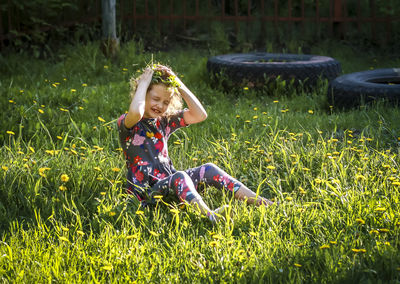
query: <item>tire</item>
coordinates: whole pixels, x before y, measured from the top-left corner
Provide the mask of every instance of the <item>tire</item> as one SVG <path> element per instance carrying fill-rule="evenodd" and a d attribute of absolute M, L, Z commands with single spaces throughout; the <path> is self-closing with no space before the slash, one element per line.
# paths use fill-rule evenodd
<path fill-rule="evenodd" d="M 347 108 L 356 106 L 365 103 L 369 103 L 378 99 L 383 99 L 390 102 L 400 103 L 400 68 L 391 68 L 389 69 L 379 69 L 352 73 L 340 76 L 331 82 L 328 88 L 328 101 L 333 105 L 342 108 Z"/>
<path fill-rule="evenodd" d="M 213 81 L 221 79 L 219 74 L 223 74 L 222 78 L 229 78 L 229 81 L 235 86 L 248 86 L 263 87 L 267 81 L 276 79 L 278 76 L 283 80 L 289 82 L 293 80 L 296 85 L 302 84 L 304 86 L 315 86 L 320 78 L 330 81 L 337 77 L 341 72 L 341 67 L 338 61 L 329 57 L 313 55 L 283 54 L 259 53 L 248 53 L 219 55 L 208 59 L 207 64 L 207 69 L 212 76 Z"/>

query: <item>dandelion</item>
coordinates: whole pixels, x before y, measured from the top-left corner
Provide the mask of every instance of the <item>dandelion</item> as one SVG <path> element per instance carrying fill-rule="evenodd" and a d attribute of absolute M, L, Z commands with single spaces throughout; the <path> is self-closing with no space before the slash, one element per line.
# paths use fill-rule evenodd
<path fill-rule="evenodd" d="M 135 214 L 141 216 L 139 215 L 144 215 L 144 211 L 139 210 L 135 212 Z"/>
<path fill-rule="evenodd" d="M 7 171 L 8 171 L 9 168 L 6 166 L 2 166 L 2 170 Z"/>
<path fill-rule="evenodd" d="M 279 101 L 278 100 L 274 100 L 273 103 L 278 103 Z"/>
<path fill-rule="evenodd" d="M 309 168 L 303 167 L 303 171 L 307 172 L 311 170 Z"/>
<path fill-rule="evenodd" d="M 302 265 L 297 263 L 294 263 L 294 266 L 298 267 L 302 267 Z"/>
<path fill-rule="evenodd" d="M 100 192 L 100 195 L 105 196 L 106 194 L 106 192 Z"/>
<path fill-rule="evenodd" d="M 319 247 L 321 250 L 330 248 L 330 245 L 329 244 L 325 244 Z"/>
<path fill-rule="evenodd" d="M 252 117 L 254 118 L 252 119 L 257 119 L 259 117 L 256 115 Z"/>
<path fill-rule="evenodd" d="M 268 168 L 266 169 L 272 170 L 276 169 L 276 167 L 271 165 L 270 165 L 266 167 Z"/>
<path fill-rule="evenodd" d="M 310 114 L 313 114 L 315 112 L 312 110 L 308 110 L 309 115 Z"/>
<path fill-rule="evenodd" d="M 113 172 L 119 172 L 120 170 L 120 168 L 116 167 L 115 167 L 111 169 Z"/>
<path fill-rule="evenodd" d="M 250 232 L 249 234 L 252 236 L 256 237 L 258 234 L 255 232 Z"/>
<path fill-rule="evenodd" d="M 352 251 L 356 253 L 361 253 L 359 252 L 363 253 L 366 253 L 366 249 L 357 249 L 353 248 Z"/>
<path fill-rule="evenodd" d="M 64 185 L 60 185 L 62 186 L 59 186 L 59 190 L 62 191 L 66 191 L 67 189 Z"/>
<path fill-rule="evenodd" d="M 292 201 L 293 199 L 293 198 L 289 196 L 285 198 L 287 201 Z"/>
<path fill-rule="evenodd" d="M 365 221 L 363 219 L 359 218 L 357 218 L 356 221 L 357 222 L 360 224 L 365 224 Z"/>
<path fill-rule="evenodd" d="M 59 109 L 64 112 L 69 112 L 69 110 L 68 109 L 60 108 Z"/>
<path fill-rule="evenodd" d="M 330 243 L 334 245 L 337 244 L 337 241 L 330 241 Z"/>
<path fill-rule="evenodd" d="M 69 176 L 66 174 L 62 174 L 61 177 L 61 181 L 64 182 L 68 182 L 69 180 Z"/>
<path fill-rule="evenodd" d="M 386 209 L 382 207 L 379 207 L 375 208 L 375 211 L 378 212 L 382 212 L 386 210 Z"/>
<path fill-rule="evenodd" d="M 101 170 L 101 168 L 99 167 L 94 167 L 94 171 L 95 170 L 100 172 Z"/>
<path fill-rule="evenodd" d="M 59 236 L 59 240 L 67 242 L 69 242 L 69 239 L 65 237 L 61 236 L 60 238 Z"/>
<path fill-rule="evenodd" d="M 209 241 L 209 246 L 212 247 L 216 247 L 220 244 L 216 241 L 211 241 L 210 243 Z"/>
<path fill-rule="evenodd" d="M 236 118 L 240 118 L 240 115 L 236 115 Z"/>
<path fill-rule="evenodd" d="M 378 232 L 383 233 L 387 233 L 391 230 L 384 228 L 382 228 L 378 230 L 380 231 Z"/>
<path fill-rule="evenodd" d="M 109 217 L 110 215 L 111 217 L 116 215 L 117 214 L 113 211 L 110 211 L 109 213 Z"/>
<path fill-rule="evenodd" d="M 46 178 L 45 170 L 46 171 L 51 169 L 48 167 L 41 167 L 43 168 L 39 168 L 39 175 L 45 178 Z"/>
<path fill-rule="evenodd" d="M 9 135 L 14 135 L 16 134 L 12 131 L 7 131 L 5 132 Z"/>
<path fill-rule="evenodd" d="M 101 122 L 105 122 L 105 120 L 101 117 L 99 115 L 98 120 Z"/>
<path fill-rule="evenodd" d="M 84 87 L 87 87 L 87 84 L 86 83 L 82 83 L 83 88 Z"/>
<path fill-rule="evenodd" d="M 248 87 L 244 87 L 244 88 L 242 89 L 246 91 L 250 89 Z"/>
<path fill-rule="evenodd" d="M 103 66 L 104 69 L 108 69 L 110 67 L 106 65 Z"/>

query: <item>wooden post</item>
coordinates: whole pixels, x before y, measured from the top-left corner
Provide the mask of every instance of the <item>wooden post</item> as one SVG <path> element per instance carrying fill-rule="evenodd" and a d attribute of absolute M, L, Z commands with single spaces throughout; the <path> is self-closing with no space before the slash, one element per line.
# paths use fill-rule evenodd
<path fill-rule="evenodd" d="M 119 49 L 119 40 L 116 35 L 116 13 L 115 8 L 116 4 L 116 0 L 102 0 L 102 36 L 101 49 L 103 53 L 106 57 L 114 59 L 117 57 Z"/>

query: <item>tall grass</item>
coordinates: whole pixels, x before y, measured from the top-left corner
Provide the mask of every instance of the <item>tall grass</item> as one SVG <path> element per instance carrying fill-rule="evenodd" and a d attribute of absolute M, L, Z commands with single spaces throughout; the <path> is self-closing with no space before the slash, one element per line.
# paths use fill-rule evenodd
<path fill-rule="evenodd" d="M 281 86 L 268 96 L 247 89 L 227 94 L 210 88 L 205 65 L 208 55 L 217 51 L 194 50 L 173 50 L 169 52 L 146 53 L 140 45 L 130 41 L 123 48 L 119 62 L 111 63 L 98 53 L 96 45 L 66 47 L 51 61 L 33 60 L 18 54 L 1 59 L 1 108 L 8 118 L 2 121 L 0 160 L 2 182 L 0 186 L 0 277 L 3 282 L 177 282 L 315 282 L 398 282 L 400 278 L 399 235 L 400 218 L 399 213 L 399 109 L 380 103 L 345 112 L 329 107 L 325 98 L 326 86 L 324 82 L 310 92 Z M 185 169 L 207 162 L 215 163 L 262 195 L 280 202 L 278 206 L 259 208 L 248 206 L 213 188 L 204 189 L 203 196 L 210 207 L 215 208 L 223 204 L 230 204 L 232 213 L 227 221 L 214 226 L 189 207 L 180 208 L 179 204 L 159 202 L 154 209 L 143 209 L 124 192 L 125 163 L 119 147 L 115 119 L 126 110 L 129 102 L 128 78 L 152 59 L 171 65 L 204 104 L 209 114 L 208 121 L 177 131 L 170 140 L 170 154 L 177 169 Z M 386 67 L 390 65 L 391 59 L 378 55 L 361 54 L 349 57 L 349 48 L 336 44 L 335 57 L 341 61 L 346 72 L 357 71 L 355 66 Z M 314 53 L 331 56 L 332 47 L 320 46 Z"/>

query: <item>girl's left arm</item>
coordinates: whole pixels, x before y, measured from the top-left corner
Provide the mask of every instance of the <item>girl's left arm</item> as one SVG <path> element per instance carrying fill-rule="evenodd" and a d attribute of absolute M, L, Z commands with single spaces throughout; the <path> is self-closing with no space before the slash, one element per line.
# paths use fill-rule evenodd
<path fill-rule="evenodd" d="M 183 116 L 184 120 L 187 124 L 193 124 L 198 123 L 204 121 L 207 117 L 207 113 L 201 103 L 193 93 L 178 79 L 180 86 L 178 89 L 188 107 L 188 110 L 184 112 Z"/>

